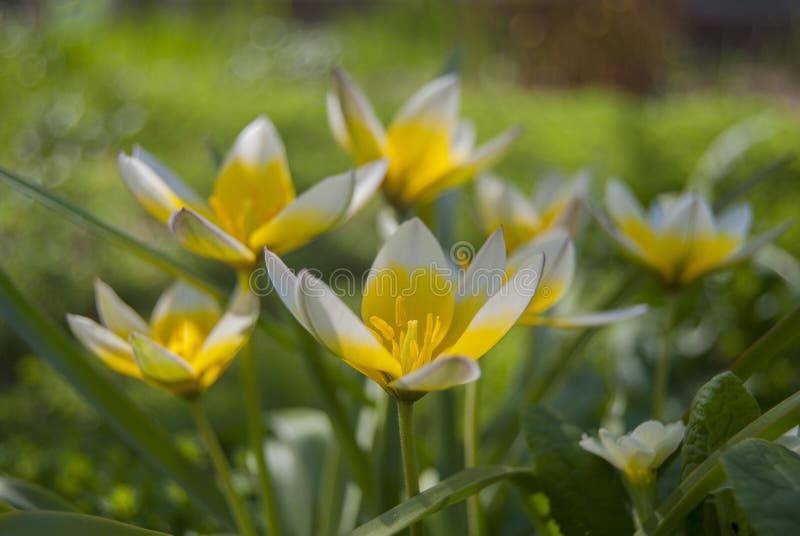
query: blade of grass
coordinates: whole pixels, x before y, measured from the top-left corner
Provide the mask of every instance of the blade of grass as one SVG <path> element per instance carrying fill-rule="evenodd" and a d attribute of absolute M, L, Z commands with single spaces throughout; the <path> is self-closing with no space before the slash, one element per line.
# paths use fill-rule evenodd
<path fill-rule="evenodd" d="M 781 354 L 785 350 L 800 339 L 800 305 L 798 305 L 784 317 L 774 326 L 744 351 L 741 356 L 728 368 L 744 381 L 757 372 L 767 370 Z"/>
<path fill-rule="evenodd" d="M 224 506 L 224 501 L 212 480 L 191 464 L 179 453 L 167 432 L 154 420 L 144 413 L 114 385 L 91 365 L 85 353 L 56 323 L 40 314 L 12 283 L 4 272 L 0 269 L 0 316 L 36 354 L 47 360 L 107 421 L 118 432 L 120 436 L 145 457 L 154 466 L 176 481 L 198 505 L 207 510 L 220 520 L 230 525 L 230 518 Z"/>
<path fill-rule="evenodd" d="M 735 201 L 749 192 L 765 180 L 776 175 L 794 161 L 795 157 L 793 154 L 787 154 L 780 158 L 769 163 L 758 169 L 740 184 L 721 193 L 718 199 L 714 204 L 714 210 L 718 212 L 729 206 Z"/>
<path fill-rule="evenodd" d="M 110 535 L 119 536 L 169 536 L 165 533 L 154 531 L 99 517 L 70 513 L 38 511 L 34 512 L 16 512 L 0 515 L 0 533 L 17 536 L 38 536 L 56 534 L 63 536 L 106 536 Z"/>

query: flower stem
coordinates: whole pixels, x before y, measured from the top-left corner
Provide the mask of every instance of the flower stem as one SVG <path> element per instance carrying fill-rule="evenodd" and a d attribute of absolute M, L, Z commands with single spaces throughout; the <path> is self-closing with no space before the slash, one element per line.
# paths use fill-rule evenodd
<path fill-rule="evenodd" d="M 478 463 L 479 432 L 478 408 L 480 395 L 479 380 L 466 385 L 464 411 L 465 449 L 465 468 L 476 467 Z M 469 536 L 479 536 L 483 534 L 483 513 L 481 507 L 479 493 L 475 493 L 467 499 L 467 512 L 468 532 Z"/>
<path fill-rule="evenodd" d="M 230 511 L 234 516 L 239 530 L 243 536 L 256 536 L 256 535 L 241 498 L 237 495 L 233 487 L 230 469 L 217 437 L 209 421 L 206 413 L 202 405 L 201 399 L 199 397 L 189 401 L 189 406 L 197 427 L 206 445 L 218 476 L 222 483 Z"/>
<path fill-rule="evenodd" d="M 241 354 L 242 364 L 242 378 L 246 409 L 248 433 L 251 448 L 256 461 L 261 499 L 265 514 L 267 533 L 271 536 L 278 536 L 280 532 L 279 516 L 269 471 L 264 454 L 264 441 L 261 404 L 257 382 L 257 376 L 252 342 L 248 342 L 243 349 Z"/>
<path fill-rule="evenodd" d="M 634 476 L 625 476 L 625 481 L 626 487 L 634 509 L 636 523 L 636 527 L 640 529 L 643 523 L 652 515 L 655 510 L 657 497 L 655 476 L 651 474 L 638 474 Z"/>
<path fill-rule="evenodd" d="M 653 397 L 653 418 L 657 420 L 664 420 L 664 407 L 668 389 L 671 359 L 674 300 L 674 296 L 667 296 L 663 311 L 663 322 L 661 348 L 657 363 Z"/>
<path fill-rule="evenodd" d="M 413 403 L 398 400 L 398 412 L 400 443 L 403 462 L 404 475 L 408 498 L 414 497 L 419 494 L 419 481 L 413 425 Z M 421 534 L 421 525 L 417 523 L 410 526 L 410 532 L 411 536 L 417 536 Z"/>

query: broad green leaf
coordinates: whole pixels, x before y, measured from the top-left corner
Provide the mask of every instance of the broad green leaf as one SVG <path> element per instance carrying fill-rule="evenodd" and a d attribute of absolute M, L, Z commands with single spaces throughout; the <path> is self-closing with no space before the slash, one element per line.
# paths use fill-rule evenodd
<path fill-rule="evenodd" d="M 364 524 L 352 532 L 350 536 L 386 536 L 394 534 L 429 515 L 463 500 L 482 489 L 492 484 L 506 479 L 523 478 L 530 475 L 530 470 L 525 468 L 498 466 L 486 466 L 463 470 Z"/>
<path fill-rule="evenodd" d="M 0 534 L 4 534 L 16 536 L 46 536 L 51 535 L 72 536 L 169 536 L 165 533 L 149 530 L 111 520 L 98 517 L 70 513 L 54 512 L 14 512 L 0 515 Z"/>
<path fill-rule="evenodd" d="M 740 431 L 712 454 L 683 480 L 675 491 L 664 501 L 655 514 L 645 521 L 641 534 L 645 534 L 657 536 L 670 534 L 680 523 L 707 495 L 725 480 L 719 464 L 721 455 L 727 449 L 748 438 L 759 438 L 773 441 L 800 422 L 800 390 L 772 408 Z"/>
<path fill-rule="evenodd" d="M 13 508 L 19 510 L 54 510 L 70 512 L 76 512 L 75 507 L 58 495 L 45 488 L 29 482 L 4 476 L 0 478 L 0 501 Z"/>
<path fill-rule="evenodd" d="M 682 478 L 686 477 L 712 453 L 734 435 L 760 415 L 760 409 L 757 402 L 750 394 L 736 375 L 728 371 L 717 375 L 700 388 L 692 401 L 686 434 L 681 451 L 682 465 Z"/>
<path fill-rule="evenodd" d="M 746 513 L 751 524 L 759 535 L 783 535 L 796 534 L 800 527 L 800 456 L 781 446 L 771 442 L 757 439 L 748 439 L 733 447 L 722 455 L 722 465 L 737 502 Z"/>
<path fill-rule="evenodd" d="M 730 366 L 730 370 L 744 381 L 757 372 L 768 370 L 778 357 L 783 356 L 785 351 L 800 342 L 800 305 L 798 305 L 766 333 L 745 350 L 739 358 Z"/>
<path fill-rule="evenodd" d="M 533 492 L 544 495 L 549 502 L 548 516 L 557 523 L 563 534 L 631 534 L 634 529 L 627 506 L 627 496 L 616 470 L 605 461 L 580 447 L 581 431 L 575 426 L 564 422 L 543 406 L 533 406 L 524 417 L 524 424 L 533 470 Z"/>
<path fill-rule="evenodd" d="M 172 439 L 158 423 L 145 414 L 113 384 L 90 364 L 87 354 L 53 321 L 43 316 L 23 297 L 4 272 L 0 271 L 0 316 L 28 345 L 35 353 L 48 361 L 109 423 L 125 440 L 157 468 L 175 480 L 198 504 L 221 520 L 229 522 L 230 518 L 223 499 L 211 477 L 189 463 L 175 448 Z"/>

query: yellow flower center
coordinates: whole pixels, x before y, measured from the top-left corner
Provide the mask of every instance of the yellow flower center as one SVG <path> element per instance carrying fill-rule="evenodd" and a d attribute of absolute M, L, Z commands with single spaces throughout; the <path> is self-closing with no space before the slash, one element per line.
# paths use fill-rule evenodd
<path fill-rule="evenodd" d="M 409 320 L 404 296 L 397 296 L 395 300 L 395 316 L 393 324 L 375 315 L 369 317 L 369 322 L 372 327 L 372 331 L 383 345 L 391 349 L 392 355 L 400 364 L 403 376 L 426 365 L 434 358 L 433 354 L 435 341 L 437 341 L 442 327 L 440 316 L 427 313 L 425 323 L 424 334 L 420 345 L 418 320 Z"/>
<path fill-rule="evenodd" d="M 153 336 L 154 340 L 172 352 L 190 362 L 199 350 L 217 321 L 216 315 L 209 312 L 198 312 L 187 314 L 171 314 L 160 319 L 153 327 Z"/>

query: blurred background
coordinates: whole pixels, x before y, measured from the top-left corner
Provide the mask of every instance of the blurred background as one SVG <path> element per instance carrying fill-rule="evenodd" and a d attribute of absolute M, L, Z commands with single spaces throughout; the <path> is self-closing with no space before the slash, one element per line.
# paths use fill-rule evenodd
<path fill-rule="evenodd" d="M 664 190 L 681 190 L 688 182 L 714 184 L 710 191 L 720 197 L 744 188 L 755 209 L 754 231 L 762 232 L 797 214 L 800 198 L 800 162 L 794 156 L 800 145 L 800 9 L 792 0 L 640 0 L 465 0 L 452 2 L 299 0 L 266 1 L 0 1 L 0 166 L 36 181 L 129 233 L 229 282 L 233 279 L 224 267 L 204 262 L 180 250 L 161 225 L 144 212 L 126 190 L 116 170 L 116 155 L 138 143 L 161 158 L 200 193 L 209 193 L 215 176 L 213 154 L 225 151 L 241 128 L 261 113 L 270 116 L 283 137 L 299 191 L 351 164 L 330 135 L 324 112 L 330 67 L 343 65 L 371 99 L 380 117 L 387 122 L 409 95 L 457 59 L 463 79 L 463 115 L 476 121 L 480 142 L 519 122 L 527 132 L 495 170 L 528 192 L 545 174 L 592 170 L 596 206 L 607 177 L 622 177 L 644 202 Z M 33 357 L 9 328 L 0 322 L 0 471 L 49 486 L 90 512 L 165 530 L 201 529 L 210 523 L 190 506 L 180 490 L 142 463 L 43 361 Z M 92 281 L 99 276 L 138 310 L 148 312 L 169 279 L 162 273 L 0 183 L 0 266 L 47 314 L 63 323 L 66 311 L 94 316 Z M 771 258 L 709 279 L 687 299 L 674 390 L 688 396 L 798 301 L 799 224 L 783 236 Z M 623 396 L 633 423 L 646 408 L 654 321 L 614 329 L 587 351 L 588 360 L 565 389 L 551 404 L 589 427 Z M 377 201 L 348 224 L 288 258 L 293 266 L 313 266 L 327 273 L 338 267 L 367 268 L 380 244 L 374 228 Z M 590 223 L 579 240 L 578 282 L 566 305 L 574 310 L 589 311 L 596 294 L 625 271 L 609 240 Z M 263 393 L 268 408 L 318 405 L 301 360 L 259 340 Z M 489 418 L 527 352 L 529 330 L 518 329 L 482 363 L 487 384 L 484 417 Z M 140 383 L 115 377 L 119 385 L 175 432 L 177 443 L 192 458 L 202 457 L 183 407 L 168 396 Z M 207 397 L 224 442 L 238 456 L 243 434 L 242 406 L 234 367 Z M 796 369 L 785 361 L 753 386 L 764 402 L 777 401 L 800 383 Z M 458 238 L 479 244 L 483 238 L 473 220 L 472 187 L 455 194 L 459 205 Z M 544 335 L 538 344 L 559 343 L 567 334 Z M 658 302 L 658 292 L 645 289 L 638 299 Z M 331 368 L 351 373 L 331 358 Z"/>

